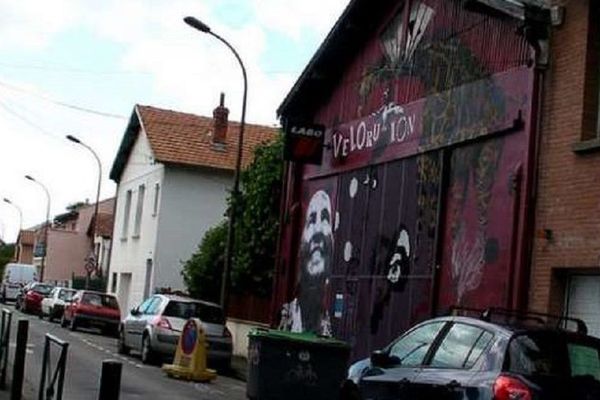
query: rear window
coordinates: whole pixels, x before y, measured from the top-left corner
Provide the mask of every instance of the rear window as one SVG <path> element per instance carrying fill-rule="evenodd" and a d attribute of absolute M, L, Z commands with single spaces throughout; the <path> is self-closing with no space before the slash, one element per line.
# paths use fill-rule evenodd
<path fill-rule="evenodd" d="M 43 295 L 47 295 L 52 291 L 53 287 L 54 286 L 44 285 L 35 285 L 32 289 L 33 291 Z"/>
<path fill-rule="evenodd" d="M 162 314 L 167 317 L 171 317 L 187 319 L 192 318 L 198 318 L 204 322 L 209 323 L 220 324 L 224 323 L 224 319 L 222 311 L 219 307 L 192 302 L 170 301 Z"/>
<path fill-rule="evenodd" d="M 65 301 L 70 301 L 74 295 L 75 294 L 75 290 L 61 289 L 58 296 L 59 299 Z"/>
<path fill-rule="evenodd" d="M 515 373 L 532 376 L 537 375 L 563 376 L 575 378 L 582 377 L 592 377 L 600 382 L 600 345 L 595 341 L 583 338 L 581 340 L 557 333 L 541 332 L 517 336 L 510 342 L 508 357 L 508 370 Z"/>
<path fill-rule="evenodd" d="M 85 293 L 82 298 L 81 302 L 87 304 L 98 306 L 101 306 L 113 309 L 119 309 L 118 304 L 116 299 L 112 296 L 104 295 L 93 293 Z"/>

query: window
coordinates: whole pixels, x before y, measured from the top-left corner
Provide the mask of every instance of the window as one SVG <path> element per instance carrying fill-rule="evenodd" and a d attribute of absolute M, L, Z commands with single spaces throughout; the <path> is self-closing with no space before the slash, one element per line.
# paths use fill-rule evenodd
<path fill-rule="evenodd" d="M 150 305 L 152 301 L 155 298 L 151 297 L 153 298 L 148 298 L 140 304 L 137 308 L 140 313 L 145 313 L 147 309 Z"/>
<path fill-rule="evenodd" d="M 600 355 L 599 348 L 577 343 L 568 343 L 568 352 L 571 375 L 571 377 L 581 377 L 590 376 L 599 381 L 600 381 Z"/>
<path fill-rule="evenodd" d="M 161 304 L 161 299 L 158 297 L 153 297 L 151 302 L 149 303 L 147 308 L 145 309 L 144 314 L 149 315 L 156 315 Z"/>
<path fill-rule="evenodd" d="M 433 322 L 417 328 L 404 336 L 394 343 L 390 349 L 390 356 L 396 357 L 402 366 L 418 366 L 422 364 L 433 342 L 440 332 L 445 324 L 445 322 Z"/>
<path fill-rule="evenodd" d="M 138 237 L 140 236 L 142 216 L 143 212 L 143 206 L 145 194 L 145 185 L 140 185 L 138 189 L 138 194 L 136 211 L 135 218 L 134 231 L 133 236 Z"/>
<path fill-rule="evenodd" d="M 95 293 L 84 293 L 81 303 L 88 304 L 100 307 L 105 307 L 113 309 L 119 309 L 117 301 L 114 297 L 108 295 L 104 295 Z"/>
<path fill-rule="evenodd" d="M 112 276 L 111 288 L 111 292 L 114 293 L 116 292 L 117 284 L 117 273 L 113 273 Z"/>
<path fill-rule="evenodd" d="M 222 310 L 220 307 L 193 302 L 174 301 L 170 301 L 167 305 L 163 313 L 164 317 L 172 317 L 185 319 L 194 318 L 198 318 L 204 322 L 209 323 L 220 324 L 224 324 L 224 318 Z"/>
<path fill-rule="evenodd" d="M 60 293 L 58 294 L 58 298 L 61 300 L 69 302 L 72 298 L 75 293 L 75 291 L 74 290 L 66 289 L 60 289 Z"/>
<path fill-rule="evenodd" d="M 122 228 L 121 236 L 122 240 L 127 238 L 130 216 L 131 205 L 132 199 L 132 191 L 128 190 L 126 193 L 125 203 L 124 208 L 124 216 Z"/>
<path fill-rule="evenodd" d="M 469 368 L 474 364 L 487 346 L 493 335 L 477 327 L 464 324 L 458 323 L 453 325 L 444 338 L 437 349 L 431 361 L 431 366 L 441 368 L 452 368 L 456 369 Z"/>
<path fill-rule="evenodd" d="M 160 184 L 158 183 L 156 183 L 154 187 L 154 192 L 153 211 L 152 216 L 157 216 L 158 212 L 159 199 L 160 193 Z"/>

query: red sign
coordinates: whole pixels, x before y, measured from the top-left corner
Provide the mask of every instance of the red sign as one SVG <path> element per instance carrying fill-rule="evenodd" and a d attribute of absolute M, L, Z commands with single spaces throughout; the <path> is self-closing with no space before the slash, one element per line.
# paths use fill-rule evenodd
<path fill-rule="evenodd" d="M 321 125 L 288 122 L 286 124 L 284 150 L 284 158 L 289 161 L 313 164 L 321 164 L 323 150 L 325 127 Z"/>

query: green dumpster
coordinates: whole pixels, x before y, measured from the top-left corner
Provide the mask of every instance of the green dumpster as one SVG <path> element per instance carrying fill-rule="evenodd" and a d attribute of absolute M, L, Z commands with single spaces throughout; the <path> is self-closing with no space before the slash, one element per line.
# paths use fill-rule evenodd
<path fill-rule="evenodd" d="M 249 335 L 247 394 L 248 398 L 254 400 L 301 400 L 328 400 L 337 399 L 340 386 L 346 376 L 346 371 L 350 349 L 346 343 L 335 339 L 320 337 L 313 334 L 303 333 L 295 333 L 272 330 L 260 329 L 252 331 Z"/>

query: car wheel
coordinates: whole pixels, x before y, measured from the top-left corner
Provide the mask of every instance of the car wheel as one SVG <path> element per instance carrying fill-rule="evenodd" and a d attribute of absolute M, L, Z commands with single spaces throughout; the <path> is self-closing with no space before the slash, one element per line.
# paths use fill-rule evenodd
<path fill-rule="evenodd" d="M 155 354 L 153 350 L 152 351 L 151 342 L 149 337 L 146 333 L 143 337 L 142 342 L 141 357 L 142 363 L 147 364 L 152 364 L 155 360 Z"/>
<path fill-rule="evenodd" d="M 70 321 L 69 329 L 72 331 L 76 331 L 77 329 L 77 321 L 75 316 L 74 315 Z"/>
<path fill-rule="evenodd" d="M 118 353 L 121 354 L 125 355 L 129 354 L 130 350 L 130 349 L 125 343 L 125 337 L 124 330 L 123 328 L 119 330 L 118 343 Z"/>

